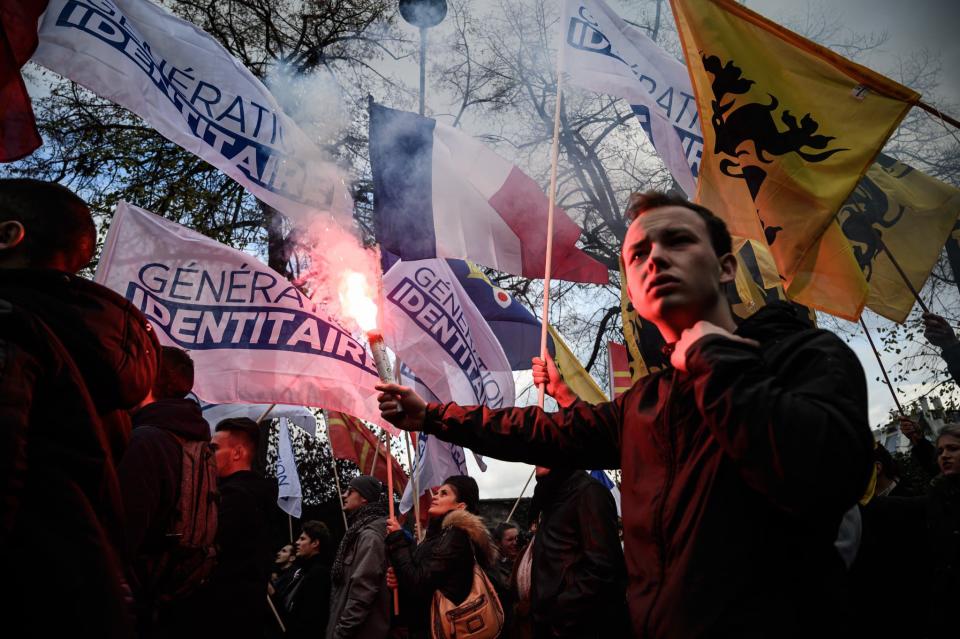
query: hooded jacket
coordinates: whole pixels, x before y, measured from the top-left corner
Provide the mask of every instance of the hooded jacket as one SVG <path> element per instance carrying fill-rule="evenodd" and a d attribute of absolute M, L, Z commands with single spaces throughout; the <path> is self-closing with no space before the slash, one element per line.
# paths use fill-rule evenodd
<path fill-rule="evenodd" d="M 533 551 L 531 595 L 531 613 L 537 637 L 549 638 L 556 637 L 584 639 L 626 636 L 628 627 L 625 595 L 626 573 L 617 527 L 616 505 L 609 490 L 582 470 L 554 469 L 539 480 L 533 497 L 542 512 Z"/>
<path fill-rule="evenodd" d="M 427 534 L 419 545 L 414 545 L 401 530 L 391 533 L 386 538 L 388 556 L 397 576 L 399 590 L 405 602 L 414 608 L 408 615 L 411 633 L 417 636 L 429 632 L 430 606 L 435 592 L 439 591 L 455 604 L 461 603 L 469 594 L 472 586 L 474 557 L 483 571 L 490 572 L 496 564 L 498 552 L 490 534 L 481 518 L 465 510 L 452 510 L 441 520 L 431 520 Z"/>
<path fill-rule="evenodd" d="M 128 448 L 118 468 L 124 505 L 126 512 L 126 532 L 129 556 L 141 581 L 144 576 L 138 558 L 161 552 L 167 548 L 164 536 L 179 497 L 182 467 L 182 450 L 172 433 L 186 440 L 210 441 L 210 427 L 203 417 L 199 404 L 190 399 L 165 399 L 148 404 L 133 414 L 133 429 Z"/>
<path fill-rule="evenodd" d="M 640 637 L 800 637 L 834 628 L 843 604 L 833 599 L 836 555 L 832 545 L 843 514 L 861 497 L 871 472 L 873 439 L 869 428 L 864 373 L 854 353 L 834 333 L 814 328 L 791 306 L 775 302 L 741 323 L 736 335 L 758 341 L 759 347 L 713 335 L 698 340 L 687 352 L 687 373 L 667 368 L 642 379 L 615 401 L 593 406 L 578 402 L 551 415 L 537 408 L 493 409 L 442 404 L 428 404 L 423 431 L 489 456 L 550 467 L 623 468 L 621 488 L 629 605 L 634 632 Z"/>

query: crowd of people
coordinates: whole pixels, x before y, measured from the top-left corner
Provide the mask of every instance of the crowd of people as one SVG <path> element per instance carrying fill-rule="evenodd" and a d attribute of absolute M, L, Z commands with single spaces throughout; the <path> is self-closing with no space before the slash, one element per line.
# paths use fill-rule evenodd
<path fill-rule="evenodd" d="M 95 254 L 97 231 L 85 202 L 60 185 L 30 180 L 0 180 L 0 395 L 3 568 L 14 586 L 3 599 L 4 624 L 17 636 L 177 637 L 482 638 L 953 636 L 953 604 L 960 599 L 960 425 L 948 424 L 928 439 L 923 425 L 904 418 L 901 428 L 911 442 L 911 461 L 926 479 L 909 485 L 896 459 L 875 444 L 869 427 L 866 378 L 852 349 L 789 303 L 773 303 L 738 323 L 724 294 L 737 272 L 730 236 L 721 220 L 702 207 L 662 193 L 634 194 L 627 208 L 628 227 L 622 255 L 628 293 L 638 313 L 660 328 L 672 367 L 645 377 L 615 401 L 591 406 L 575 397 L 550 358 L 533 360 L 534 377 L 560 405 L 552 414 L 535 407 L 499 409 L 426 403 L 409 387 L 380 384 L 382 417 L 407 430 L 421 430 L 496 458 L 536 465 L 536 483 L 527 526 L 482 519 L 476 480 L 456 474 L 434 488 L 424 525 L 391 517 L 386 488 L 374 476 L 353 476 L 341 496 L 347 531 L 337 540 L 323 521 L 301 521 L 296 541 L 277 548 L 268 523 L 277 506 L 277 485 L 257 472 L 262 425 L 241 417 L 222 421 L 211 431 L 191 393 L 195 372 L 188 352 L 160 344 L 149 321 L 121 296 L 78 275 Z M 942 349 L 952 374 L 960 371 L 958 341 L 945 319 L 926 315 L 927 338 Z M 621 469 L 622 521 L 610 491 L 586 473 L 585 468 Z"/>

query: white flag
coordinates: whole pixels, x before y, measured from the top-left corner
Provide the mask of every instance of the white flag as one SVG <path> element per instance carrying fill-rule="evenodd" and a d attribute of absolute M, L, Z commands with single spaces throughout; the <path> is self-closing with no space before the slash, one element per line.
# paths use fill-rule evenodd
<path fill-rule="evenodd" d="M 280 419 L 279 446 L 276 470 L 276 474 L 278 482 L 278 506 L 293 517 L 300 518 L 302 513 L 302 491 L 291 443 L 288 420 L 284 417 Z"/>
<path fill-rule="evenodd" d="M 383 277 L 385 341 L 437 397 L 464 405 L 486 405 L 492 408 L 512 406 L 516 399 L 511 367 L 500 344 L 482 315 L 462 287 L 445 260 L 432 259 L 412 262 L 397 261 Z"/>
<path fill-rule="evenodd" d="M 162 135 L 226 173 L 261 200 L 288 216 L 301 219 L 318 211 L 329 211 L 348 224 L 352 203 L 337 167 L 324 159 L 318 146 L 286 115 L 266 87 L 212 37 L 194 25 L 145 0 L 51 0 L 38 28 L 39 44 L 32 60 L 137 114 Z"/>
<path fill-rule="evenodd" d="M 394 432 L 393 427 L 381 420 L 374 385 L 380 382 L 371 356 L 364 346 L 286 279 L 250 255 L 121 201 L 113 218 L 95 280 L 122 294 L 151 321 L 161 343 L 189 350 L 196 367 L 194 393 L 206 403 L 269 403 L 325 407 L 371 421 Z"/>
<path fill-rule="evenodd" d="M 666 53 L 639 29 L 627 24 L 601 0 L 565 0 L 561 26 L 563 68 L 572 83 L 592 91 L 610 94 L 627 100 L 664 163 L 682 189 L 691 197 L 696 193 L 696 179 L 703 146 L 703 140 L 696 102 L 688 72 L 684 65 Z"/>

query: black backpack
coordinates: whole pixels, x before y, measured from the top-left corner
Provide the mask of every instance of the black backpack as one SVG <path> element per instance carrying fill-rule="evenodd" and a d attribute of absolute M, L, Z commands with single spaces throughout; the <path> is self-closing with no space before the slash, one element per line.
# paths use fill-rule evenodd
<path fill-rule="evenodd" d="M 217 548 L 215 543 L 218 521 L 219 492 L 217 486 L 217 471 L 213 449 L 208 441 L 184 439 L 167 430 L 163 430 L 176 440 L 181 450 L 182 468 L 178 498 L 166 529 L 164 550 L 151 558 L 149 569 L 152 598 L 160 605 L 180 599 L 194 592 L 207 581 L 216 564 Z"/>

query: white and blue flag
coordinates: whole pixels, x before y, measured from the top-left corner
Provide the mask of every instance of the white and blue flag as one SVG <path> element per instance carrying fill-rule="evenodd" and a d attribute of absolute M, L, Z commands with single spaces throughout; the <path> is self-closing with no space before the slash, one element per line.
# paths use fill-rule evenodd
<path fill-rule="evenodd" d="M 293 517 L 300 518 L 302 513 L 302 491 L 295 459 L 293 453 L 289 430 L 290 426 L 286 417 L 282 417 L 280 421 L 279 446 L 276 468 L 276 474 L 278 482 L 278 506 Z"/>
<path fill-rule="evenodd" d="M 688 72 L 683 64 L 669 55 L 639 29 L 626 23 L 601 0 L 565 0 L 561 26 L 561 65 L 572 83 L 588 90 L 613 95 L 628 101 L 657 152 L 676 181 L 689 197 L 695 195 L 699 164 L 702 155 L 703 139 L 696 102 Z"/>
<path fill-rule="evenodd" d="M 616 485 L 610 478 L 604 470 L 593 470 L 588 474 L 602 484 L 611 491 L 613 497 L 616 505 L 616 509 L 618 516 L 622 516 L 621 505 L 621 497 L 619 489 Z"/>
<path fill-rule="evenodd" d="M 261 200 L 294 220 L 304 220 L 320 211 L 329 212 L 348 225 L 353 203 L 337 168 L 324 158 L 320 149 L 283 110 L 264 84 L 206 32 L 147 0 L 50 0 L 38 28 L 39 45 L 31 60 L 134 112 L 163 136 L 220 169 Z"/>
<path fill-rule="evenodd" d="M 123 295 L 150 320 L 161 344 L 190 351 L 196 370 L 193 392 L 204 402 L 227 404 L 282 404 L 294 406 L 320 406 L 393 428 L 381 419 L 375 388 L 379 380 L 371 353 L 327 312 L 284 277 L 250 255 L 132 205 L 120 201 L 114 215 L 94 280 Z"/>
<path fill-rule="evenodd" d="M 415 373 L 436 397 L 463 405 L 484 405 L 494 408 L 514 406 L 515 390 L 511 364 L 487 322 L 463 288 L 447 262 L 441 259 L 396 262 L 383 276 L 383 332 L 386 343 Z"/>

